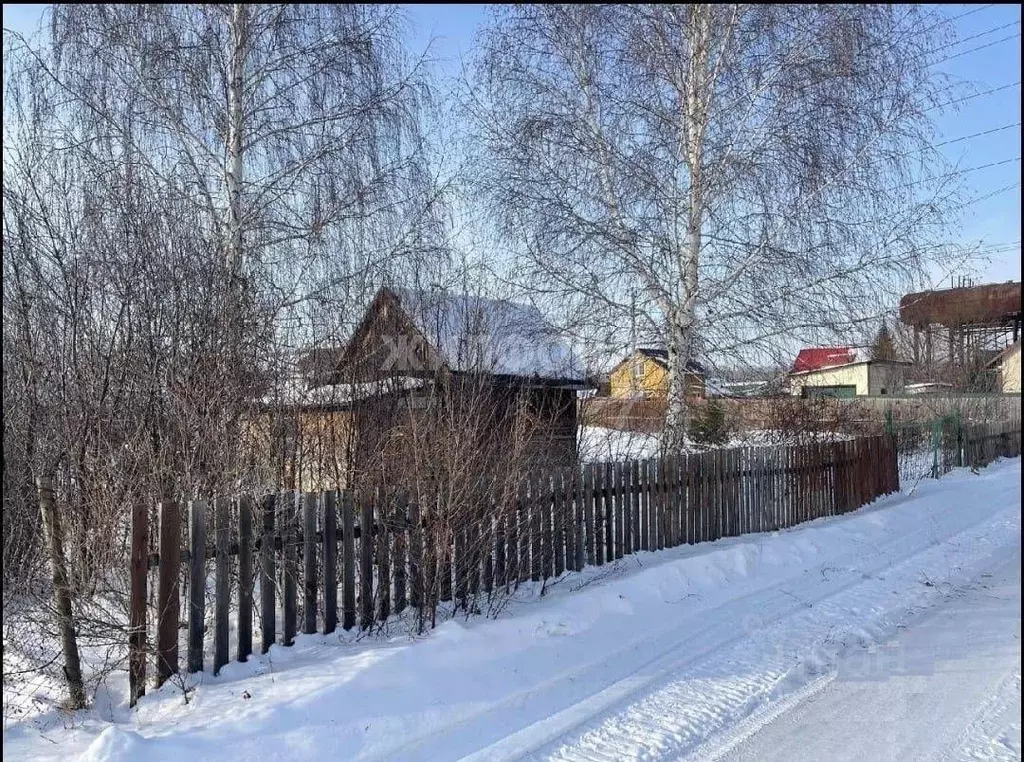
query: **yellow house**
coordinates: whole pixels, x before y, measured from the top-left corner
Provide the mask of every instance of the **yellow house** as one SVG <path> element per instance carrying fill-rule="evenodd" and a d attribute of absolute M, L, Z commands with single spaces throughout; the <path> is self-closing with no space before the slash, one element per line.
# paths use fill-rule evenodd
<path fill-rule="evenodd" d="M 998 390 L 1004 393 L 1021 393 L 1021 342 L 1017 341 L 1001 352 L 991 363 L 998 371 Z"/>
<path fill-rule="evenodd" d="M 668 362 L 668 351 L 662 349 L 640 348 L 621 361 L 610 373 L 610 396 L 614 398 L 663 398 L 667 396 L 669 379 Z M 703 397 L 706 393 L 704 368 L 692 360 L 687 366 L 685 377 L 685 392 L 688 397 Z"/>

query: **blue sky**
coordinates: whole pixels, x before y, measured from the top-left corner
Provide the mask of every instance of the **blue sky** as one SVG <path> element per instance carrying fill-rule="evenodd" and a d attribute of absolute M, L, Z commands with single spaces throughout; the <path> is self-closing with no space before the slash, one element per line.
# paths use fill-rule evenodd
<path fill-rule="evenodd" d="M 972 276 L 978 283 L 1021 279 L 1020 231 L 1021 209 L 1021 163 L 1012 161 L 1002 165 L 965 173 L 967 200 L 977 199 L 1010 186 L 1017 186 L 967 206 L 958 235 L 950 240 L 950 244 L 991 246 L 995 244 L 1016 244 L 988 257 L 991 261 L 980 263 Z M 941 64 L 940 69 L 955 80 L 972 83 L 978 93 L 1020 81 L 1021 66 L 1020 28 L 1021 10 L 1019 5 L 945 5 L 949 18 L 960 16 L 955 22 L 958 39 L 974 38 L 950 47 L 949 54 L 957 56 Z M 943 148 L 949 158 L 965 169 L 1021 157 L 1021 90 L 1019 85 L 963 102 L 959 110 L 950 108 L 938 117 L 936 144 L 999 128 L 998 132 L 949 144 Z M 488 12 L 485 5 L 407 5 L 410 24 L 410 46 L 417 51 L 429 50 L 439 76 L 458 76 L 463 58 L 470 52 L 475 32 L 486 20 Z M 982 46 L 988 46 L 962 55 L 955 55 Z M 1000 40 L 1015 34 L 1016 38 Z"/>
<path fill-rule="evenodd" d="M 971 168 L 1006 161 L 1010 163 L 966 173 L 968 199 L 978 199 L 1010 186 L 1015 186 L 966 207 L 962 222 L 951 244 L 992 246 L 1007 243 L 973 274 L 977 282 L 1020 280 L 1021 157 L 1021 74 L 1020 5 L 951 5 L 944 6 L 950 17 L 963 16 L 955 21 L 959 39 L 974 38 L 949 48 L 953 58 L 940 64 L 940 69 L 957 80 L 972 82 L 978 92 L 1018 83 L 1000 91 L 965 101 L 959 110 L 949 109 L 938 116 L 938 143 L 990 131 L 998 131 L 949 144 L 942 149 L 962 168 Z M 413 55 L 429 49 L 435 72 L 443 79 L 458 76 L 462 61 L 472 48 L 474 34 L 489 14 L 485 5 L 408 5 L 408 41 Z M 3 6 L 3 26 L 27 32 L 36 26 L 45 5 Z"/>

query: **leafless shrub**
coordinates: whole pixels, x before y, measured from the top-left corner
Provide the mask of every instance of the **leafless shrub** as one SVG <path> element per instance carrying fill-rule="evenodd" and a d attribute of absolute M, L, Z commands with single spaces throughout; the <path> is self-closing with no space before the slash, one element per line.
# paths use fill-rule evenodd
<path fill-rule="evenodd" d="M 931 115 L 945 88 L 931 61 L 952 30 L 936 13 L 921 6 L 839 5 L 552 5 L 522 5 L 501 9 L 483 32 L 478 67 L 467 98 L 482 148 L 478 163 L 480 187 L 500 216 L 503 234 L 521 255 L 511 266 L 512 276 L 556 300 L 591 340 L 636 322 L 639 335 L 667 345 L 670 370 L 666 434 L 671 446 L 681 443 L 686 425 L 685 369 L 688 361 L 712 353 L 725 360 L 764 363 L 792 341 L 811 336 L 838 336 L 887 311 L 904 288 L 919 281 L 944 253 L 926 245 L 951 222 L 957 179 L 931 142 Z"/>

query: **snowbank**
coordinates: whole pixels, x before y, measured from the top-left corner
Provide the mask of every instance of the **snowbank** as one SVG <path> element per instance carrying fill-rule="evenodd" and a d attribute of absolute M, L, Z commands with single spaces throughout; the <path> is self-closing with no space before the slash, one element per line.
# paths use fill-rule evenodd
<path fill-rule="evenodd" d="M 608 712 L 645 717 L 670 703 L 690 713 L 670 727 L 643 730 L 621 749 L 622 755 L 685 754 L 711 734 L 813 679 L 843 647 L 879 640 L 909 613 L 929 604 L 943 590 L 972 575 L 995 554 L 1020 545 L 1020 459 L 1000 462 L 977 475 L 960 469 L 944 479 L 920 484 L 912 496 L 893 496 L 845 516 L 822 519 L 788 530 L 633 556 L 614 565 L 567 574 L 544 589 L 526 584 L 499 620 L 448 621 L 424 638 L 394 637 L 390 642 L 361 643 L 332 636 L 299 636 L 296 646 L 226 666 L 219 677 L 200 675 L 186 705 L 179 687 L 169 684 L 147 695 L 133 712 L 123 704 L 66 718 L 45 717 L 5 729 L 4 750 L 15 759 L 157 760 L 252 759 L 453 759 L 476 753 L 478 759 L 516 758 L 526 753 L 584 759 L 605 737 Z"/>

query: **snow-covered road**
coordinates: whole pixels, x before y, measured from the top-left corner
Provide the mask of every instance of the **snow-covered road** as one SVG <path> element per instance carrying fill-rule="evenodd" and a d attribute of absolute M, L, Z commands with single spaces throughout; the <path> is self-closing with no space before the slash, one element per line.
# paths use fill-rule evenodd
<path fill-rule="evenodd" d="M 1020 759 L 1020 710 L 1021 558 L 1018 552 L 964 589 L 949 589 L 941 606 L 903 629 L 891 641 L 869 649 L 857 649 L 791 699 L 756 715 L 696 753 L 699 758 L 791 762 L 798 760 L 867 760 Z"/>
<path fill-rule="evenodd" d="M 976 475 L 963 469 L 848 515 L 821 520 L 789 530 L 634 556 L 611 569 L 588 569 L 549 588 L 541 599 L 528 585 L 498 620 L 448 621 L 426 638 L 356 643 L 333 636 L 301 636 L 296 646 L 224 668 L 219 678 L 205 676 L 186 707 L 173 685 L 147 695 L 133 713 L 120 704 L 78 718 L 71 729 L 28 723 L 5 727 L 4 752 L 16 758 L 105 760 L 254 759 L 500 760 L 747 759 L 901 758 L 948 753 L 951 759 L 1019 758 L 1019 715 L 1020 593 L 1021 471 L 1019 459 L 998 463 Z"/>

